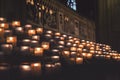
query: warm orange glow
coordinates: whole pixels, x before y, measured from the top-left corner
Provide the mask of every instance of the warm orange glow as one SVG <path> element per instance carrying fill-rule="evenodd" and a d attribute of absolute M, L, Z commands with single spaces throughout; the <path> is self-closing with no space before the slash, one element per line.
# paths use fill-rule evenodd
<path fill-rule="evenodd" d="M 36 72 L 40 72 L 41 70 L 41 65 L 42 67 L 41 63 L 32 63 L 31 66 L 32 70 Z"/>
<path fill-rule="evenodd" d="M 30 29 L 29 31 L 28 29 L 28 35 L 31 36 L 36 34 L 36 31 L 34 29 Z"/>
<path fill-rule="evenodd" d="M 9 25 L 6 23 L 0 23 L 0 27 L 5 29 L 9 28 Z"/>
<path fill-rule="evenodd" d="M 20 21 L 13 21 L 12 24 L 13 27 L 17 27 L 22 25 L 21 24 Z"/>
<path fill-rule="evenodd" d="M 61 35 L 58 31 L 57 33 L 56 31 L 55 36 L 60 36 Z"/>
<path fill-rule="evenodd" d="M 42 34 L 43 32 L 43 28 L 39 28 L 41 27 L 37 28 L 36 29 L 37 34 Z"/>
<path fill-rule="evenodd" d="M 58 42 L 60 45 L 64 45 L 64 41 L 60 41 Z"/>
<path fill-rule="evenodd" d="M 0 21 L 5 21 L 5 18 L 1 17 L 0 16 Z"/>
<path fill-rule="evenodd" d="M 21 46 L 21 51 L 25 51 L 30 49 L 30 47 L 28 46 Z"/>
<path fill-rule="evenodd" d="M 34 53 L 35 55 L 39 55 L 42 56 L 44 51 L 43 48 L 39 47 L 35 47 L 37 48 L 34 48 Z"/>
<path fill-rule="evenodd" d="M 77 48 L 75 47 L 71 47 L 70 50 L 73 51 L 77 51 Z"/>
<path fill-rule="evenodd" d="M 70 53 L 70 51 L 65 50 L 64 52 L 63 50 L 63 55 L 69 57 Z"/>
<path fill-rule="evenodd" d="M 87 53 L 86 57 L 87 59 L 91 59 L 92 58 L 92 54 L 88 53 Z"/>
<path fill-rule="evenodd" d="M 0 36 L 2 37 L 4 34 L 4 29 L 2 28 L 0 28 Z"/>
<path fill-rule="evenodd" d="M 30 65 L 29 65 L 23 64 L 25 65 L 21 65 L 21 69 L 25 71 L 30 71 L 31 69 Z"/>
<path fill-rule="evenodd" d="M 42 45 L 41 45 L 43 49 L 48 50 L 50 46 L 49 42 L 42 42 Z"/>
<path fill-rule="evenodd" d="M 9 43 L 16 44 L 17 40 L 17 37 L 9 36 L 11 37 L 8 37 L 6 38 L 6 42 Z"/>
<path fill-rule="evenodd" d="M 82 64 L 83 62 L 83 58 L 81 57 L 77 57 L 76 60 L 76 64 Z"/>
<path fill-rule="evenodd" d="M 23 28 L 21 27 L 17 27 L 15 30 L 19 32 L 23 32 Z"/>
<path fill-rule="evenodd" d="M 58 56 L 51 56 L 52 59 L 56 61 L 57 61 L 61 58 Z"/>
<path fill-rule="evenodd" d="M 36 35 L 35 35 L 31 37 L 33 38 L 32 39 L 36 40 L 40 40 L 40 36 Z"/>
<path fill-rule="evenodd" d="M 77 52 L 82 52 L 82 48 L 77 48 Z"/>

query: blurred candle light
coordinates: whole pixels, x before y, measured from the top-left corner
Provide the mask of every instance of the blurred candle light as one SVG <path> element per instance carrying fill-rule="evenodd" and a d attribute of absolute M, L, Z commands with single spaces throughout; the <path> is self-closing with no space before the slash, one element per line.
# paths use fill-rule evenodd
<path fill-rule="evenodd" d="M 43 48 L 39 47 L 35 47 L 34 50 L 34 54 L 38 56 L 42 56 L 44 51 Z"/>
<path fill-rule="evenodd" d="M 87 53 L 86 57 L 87 59 L 91 59 L 92 58 L 92 54 L 91 53 Z"/>
<path fill-rule="evenodd" d="M 10 36 L 6 38 L 6 42 L 8 43 L 12 43 L 14 46 L 17 42 L 17 37 L 15 36 Z"/>
<path fill-rule="evenodd" d="M 12 24 L 13 27 L 17 27 L 21 26 L 21 25 L 20 21 L 13 21 Z"/>
<path fill-rule="evenodd" d="M 1 47 L 2 51 L 6 53 L 10 53 L 12 51 L 13 47 L 13 45 L 11 44 L 2 44 Z"/>
<path fill-rule="evenodd" d="M 31 66 L 32 71 L 36 73 L 41 72 L 42 65 L 40 64 L 42 63 L 32 63 Z"/>
<path fill-rule="evenodd" d="M 54 61 L 59 61 L 60 60 L 60 56 L 51 56 L 51 59 Z"/>
<path fill-rule="evenodd" d="M 77 51 L 77 48 L 75 47 L 71 47 L 70 50 L 73 51 Z"/>
<path fill-rule="evenodd" d="M 25 25 L 25 30 L 28 30 L 32 28 L 32 25 L 28 24 Z"/>
<path fill-rule="evenodd" d="M 64 50 L 63 52 L 63 56 L 69 57 L 70 55 L 70 51 L 68 50 Z"/>
<path fill-rule="evenodd" d="M 23 44 L 24 45 L 30 45 L 31 41 L 30 39 L 24 39 L 22 40 Z"/>
<path fill-rule="evenodd" d="M 39 41 L 40 40 L 40 36 L 38 35 L 33 35 L 32 38 L 34 40 L 38 40 Z"/>
<path fill-rule="evenodd" d="M 41 27 L 37 28 L 36 29 L 37 34 L 42 34 L 43 32 L 43 28 L 39 28 Z"/>
<path fill-rule="evenodd" d="M 7 23 L 0 23 L 0 27 L 5 29 L 9 28 L 9 24 Z"/>
<path fill-rule="evenodd" d="M 0 17 L 0 22 L 6 21 L 6 19 L 2 17 Z"/>
<path fill-rule="evenodd" d="M 30 71 L 31 70 L 31 66 L 27 64 L 24 64 L 19 67 L 24 71 Z"/>
<path fill-rule="evenodd" d="M 36 34 L 36 31 L 34 29 L 30 29 L 29 31 L 28 29 L 28 35 L 31 36 Z"/>
<path fill-rule="evenodd" d="M 24 31 L 22 27 L 16 27 L 16 29 L 15 29 L 17 33 L 23 33 Z"/>
<path fill-rule="evenodd" d="M 48 50 L 50 46 L 50 43 L 48 42 L 42 42 L 41 46 L 42 46 L 43 49 Z"/>
<path fill-rule="evenodd" d="M 83 62 L 83 58 L 81 57 L 76 57 L 76 64 L 82 64 Z"/>

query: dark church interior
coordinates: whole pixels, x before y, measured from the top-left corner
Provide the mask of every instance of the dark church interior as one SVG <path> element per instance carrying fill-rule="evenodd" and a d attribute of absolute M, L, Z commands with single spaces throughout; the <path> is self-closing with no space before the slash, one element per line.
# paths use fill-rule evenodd
<path fill-rule="evenodd" d="M 44 54 L 40 55 L 30 55 L 28 54 L 30 53 L 19 51 L 23 49 L 21 48 L 24 43 L 22 43 L 23 38 L 27 39 L 31 38 L 31 34 L 20 34 L 16 32 L 14 27 L 18 26 L 15 24 L 15 26 L 10 23 L 9 24 L 10 30 L 13 31 L 12 35 L 17 37 L 20 41 L 15 43 L 12 42 L 12 44 L 6 41 L 6 42 L 2 41 L 2 37 L 1 35 L 3 35 L 0 31 L 0 76 L 0 80 L 120 80 L 120 26 L 120 0 L 5 0 L 0 0 L 0 29 L 4 29 L 3 28 L 1 28 L 2 21 L 2 17 L 7 19 L 7 22 L 17 21 L 19 20 L 21 21 L 21 25 L 32 24 L 30 25 L 35 25 L 31 30 L 35 29 L 37 30 L 37 27 L 42 25 L 44 30 L 42 34 L 40 32 L 40 34 L 36 32 L 37 36 L 39 34 L 40 36 L 40 45 L 36 46 L 40 48 L 42 44 L 42 41 L 47 42 L 51 40 L 50 45 L 51 48 L 48 50 L 44 49 Z M 117 54 L 110 54 L 110 58 L 109 56 L 109 52 L 104 53 L 105 51 L 103 50 L 103 54 L 97 53 L 99 54 L 92 54 L 93 58 L 87 58 L 84 54 L 85 52 L 77 55 L 81 60 L 81 54 L 82 54 L 82 63 L 78 64 L 73 59 L 77 60 L 76 55 L 74 55 L 74 49 L 72 57 L 76 57 L 74 59 L 72 58 L 68 59 L 68 55 L 67 57 L 63 55 L 63 52 L 59 52 L 55 51 L 53 53 L 50 51 L 57 49 L 60 51 L 64 50 L 68 50 L 68 48 L 72 51 L 70 47 L 65 48 L 54 47 L 54 46 L 58 46 L 58 44 L 64 44 L 62 43 L 56 42 L 60 40 L 55 38 L 51 39 L 50 38 L 50 30 L 53 30 L 54 34 L 57 30 L 57 32 L 61 32 L 63 34 L 68 34 L 80 36 L 80 37 L 77 38 L 81 38 L 91 40 L 95 42 L 96 44 L 99 43 L 100 49 L 102 44 L 110 45 L 112 49 L 118 52 Z M 75 19 L 84 23 L 85 23 L 85 20 L 89 22 L 94 22 L 95 26 L 95 28 L 93 34 L 95 31 L 95 38 L 83 37 L 75 31 L 71 32 L 65 28 L 62 30 L 61 26 L 62 26 L 62 20 L 60 25 L 58 26 L 60 27 L 56 27 L 57 24 L 60 20 L 51 20 L 52 22 L 48 26 L 53 26 L 49 28 L 47 27 L 46 28 L 47 21 L 50 22 L 51 18 L 47 20 L 47 19 L 51 14 L 55 15 L 60 13 L 56 11 L 61 11 L 60 14 L 65 14 L 65 18 L 66 22 L 70 20 L 69 17 L 75 17 Z M 38 2 L 41 8 L 39 12 L 41 12 L 40 15 L 35 13 L 37 13 L 36 6 L 34 7 L 29 6 L 29 2 L 33 2 L 32 1 L 34 2 L 34 4 Z M 9 47 L 14 46 L 11 48 L 13 48 L 12 52 L 8 52 L 11 50 L 9 49 L 5 50 L 3 46 L 3 45 L 8 43 Z M 60 60 L 56 61 L 49 59 L 48 55 L 49 56 L 59 57 Z M 42 9 L 46 8 L 46 12 L 47 14 L 47 10 L 46 6 L 48 6 L 48 11 L 49 9 L 50 14 L 46 15 L 42 12 Z M 37 66 L 41 66 L 42 70 L 36 69 L 34 68 L 35 64 L 32 63 L 36 62 Z M 74 1 L 76 6 L 76 10 L 72 10 L 71 4 L 74 5 Z M 31 46 L 29 50 L 31 51 L 35 51 L 34 45 Z M 42 35 L 43 34 L 48 34 L 47 38 Z M 67 38 L 66 38 L 61 41 L 66 40 L 65 44 L 68 42 Z M 23 26 L 19 26 L 20 27 L 24 27 L 24 31 L 28 29 Z M 32 43 L 27 43 L 27 48 Z M 53 69 L 50 67 L 55 67 L 53 66 L 58 66 Z M 26 1 L 28 1 L 28 3 L 26 6 Z M 54 36 L 52 32 L 52 37 L 56 36 L 55 35 Z M 4 36 L 6 39 L 6 35 L 5 33 Z M 22 70 L 22 69 L 26 69 L 27 71 Z M 31 11 L 29 11 L 29 8 L 31 8 Z M 63 22 L 65 26 L 65 21 L 63 21 Z M 56 10 L 52 12 L 53 11 L 51 9 Z M 51 65 L 54 63 L 56 65 Z M 43 5 L 46 5 L 45 8 Z M 7 34 L 8 35 L 12 36 L 10 35 L 12 34 Z M 83 41 L 81 40 L 80 44 Z M 22 65 L 22 68 L 21 66 L 17 65 Z M 87 51 L 86 49 L 82 49 L 85 50 Z M 32 70 L 33 68 L 33 71 L 29 71 Z M 53 16 L 52 19 L 54 19 Z M 102 56 L 98 57 L 100 55 Z M 71 60 L 71 62 L 68 61 Z M 33 14 L 28 14 L 31 13 Z M 43 16 L 45 17 L 40 17 Z M 81 19 L 78 18 L 80 17 Z M 85 24 L 88 25 L 90 24 Z M 105 59 L 102 58 L 104 57 Z M 23 63 L 25 64 L 20 64 Z"/>

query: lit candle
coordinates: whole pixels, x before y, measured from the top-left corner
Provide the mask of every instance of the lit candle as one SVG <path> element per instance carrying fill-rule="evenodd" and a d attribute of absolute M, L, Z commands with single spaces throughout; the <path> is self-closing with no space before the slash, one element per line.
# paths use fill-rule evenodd
<path fill-rule="evenodd" d="M 31 36 L 36 34 L 36 31 L 34 29 L 30 29 L 29 31 L 28 29 L 28 35 Z"/>
<path fill-rule="evenodd" d="M 81 57 L 77 57 L 76 60 L 76 64 L 82 64 L 83 62 L 83 58 Z"/>
<path fill-rule="evenodd" d="M 91 53 L 87 53 L 86 57 L 87 59 L 91 59 L 92 58 L 92 54 Z"/>
<path fill-rule="evenodd" d="M 21 26 L 21 25 L 20 21 L 13 21 L 12 24 L 13 27 L 17 27 Z"/>
<path fill-rule="evenodd" d="M 34 40 L 38 40 L 39 41 L 40 40 L 40 36 L 36 35 L 33 35 L 32 38 Z"/>
<path fill-rule="evenodd" d="M 69 57 L 70 55 L 70 51 L 66 50 L 63 51 L 63 56 Z"/>
<path fill-rule="evenodd" d="M 25 54 L 29 54 L 30 52 L 30 47 L 28 46 L 21 46 L 21 51 L 23 55 Z"/>
<path fill-rule="evenodd" d="M 11 53 L 11 52 L 13 48 L 12 44 L 2 44 L 1 47 L 3 52 L 6 53 Z"/>
<path fill-rule="evenodd" d="M 17 41 L 17 37 L 13 36 L 9 36 L 11 37 L 7 37 L 6 40 L 7 43 L 13 43 L 11 44 L 15 45 Z"/>
<path fill-rule="evenodd" d="M 26 71 L 31 71 L 31 66 L 28 64 L 22 64 L 24 65 L 20 65 L 21 70 Z"/>
<path fill-rule="evenodd" d="M 41 65 L 42 67 L 41 63 L 32 63 L 31 66 L 32 71 L 36 73 L 41 72 Z"/>
<path fill-rule="evenodd" d="M 15 29 L 17 33 L 23 33 L 24 31 L 22 27 L 16 27 L 16 29 Z"/>
<path fill-rule="evenodd" d="M 0 17 L 0 21 L 2 22 L 7 20 L 6 19 L 2 17 Z"/>
<path fill-rule="evenodd" d="M 77 47 L 71 47 L 70 50 L 73 51 L 77 51 Z"/>
<path fill-rule="evenodd" d="M 25 30 L 28 30 L 32 28 L 32 25 L 28 24 L 26 25 L 25 26 Z"/>
<path fill-rule="evenodd" d="M 9 25 L 6 23 L 0 23 L 0 27 L 5 29 L 9 28 Z"/>
<path fill-rule="evenodd" d="M 74 64 L 76 60 L 74 59 L 76 58 L 70 58 L 70 62 Z"/>
<path fill-rule="evenodd" d="M 23 45 L 30 45 L 31 41 L 30 39 L 23 39 L 22 41 Z"/>
<path fill-rule="evenodd" d="M 55 36 L 61 36 L 61 35 L 58 31 L 57 33 L 56 31 Z"/>
<path fill-rule="evenodd" d="M 51 56 L 51 59 L 54 61 L 59 61 L 60 57 L 58 56 Z"/>
<path fill-rule="evenodd" d="M 43 28 L 36 28 L 37 35 L 38 34 L 42 34 L 43 32 Z"/>
<path fill-rule="evenodd" d="M 77 52 L 81 52 L 80 53 L 82 52 L 82 48 L 77 48 Z"/>
<path fill-rule="evenodd" d="M 42 42 L 42 45 L 40 45 L 44 48 L 42 49 L 48 50 L 50 46 L 50 43 L 48 42 Z"/>
<path fill-rule="evenodd" d="M 76 55 L 76 52 L 71 52 L 71 57 L 76 57 L 77 53 Z"/>
<path fill-rule="evenodd" d="M 39 41 L 33 40 L 31 42 L 31 47 L 34 47 L 39 46 Z"/>
<path fill-rule="evenodd" d="M 59 41 L 58 44 L 63 45 L 64 45 L 64 41 Z"/>
<path fill-rule="evenodd" d="M 34 50 L 34 54 L 38 56 L 42 56 L 44 51 L 43 48 L 39 47 L 35 47 Z"/>

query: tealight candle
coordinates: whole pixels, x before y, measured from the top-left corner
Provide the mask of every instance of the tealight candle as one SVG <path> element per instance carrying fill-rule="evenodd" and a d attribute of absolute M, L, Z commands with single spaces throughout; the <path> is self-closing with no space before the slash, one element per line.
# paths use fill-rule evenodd
<path fill-rule="evenodd" d="M 31 36 L 36 34 L 36 31 L 34 29 L 30 29 L 29 31 L 28 29 L 28 35 Z"/>
<path fill-rule="evenodd" d="M 36 28 L 37 35 L 38 34 L 42 34 L 43 32 L 43 28 Z"/>
<path fill-rule="evenodd" d="M 13 49 L 13 45 L 11 44 L 2 44 L 1 47 L 3 52 L 6 53 L 11 53 L 12 49 Z"/>
<path fill-rule="evenodd" d="M 5 29 L 9 28 L 9 25 L 6 23 L 0 23 L 0 27 Z"/>
<path fill-rule="evenodd" d="M 50 46 L 50 43 L 48 42 L 42 42 L 42 45 L 40 45 L 44 48 L 42 49 L 48 50 Z"/>
<path fill-rule="evenodd" d="M 43 48 L 39 47 L 35 47 L 34 50 L 34 54 L 38 56 L 42 56 L 44 51 Z"/>
<path fill-rule="evenodd" d="M 17 41 L 17 37 L 13 36 L 9 36 L 11 37 L 7 37 L 6 40 L 7 43 L 11 43 L 15 45 Z"/>
<path fill-rule="evenodd" d="M 17 27 L 21 26 L 21 25 L 20 21 L 13 21 L 12 24 L 13 27 Z"/>
<path fill-rule="evenodd" d="M 83 62 L 83 58 L 81 57 L 77 57 L 76 60 L 76 64 L 82 64 Z"/>

